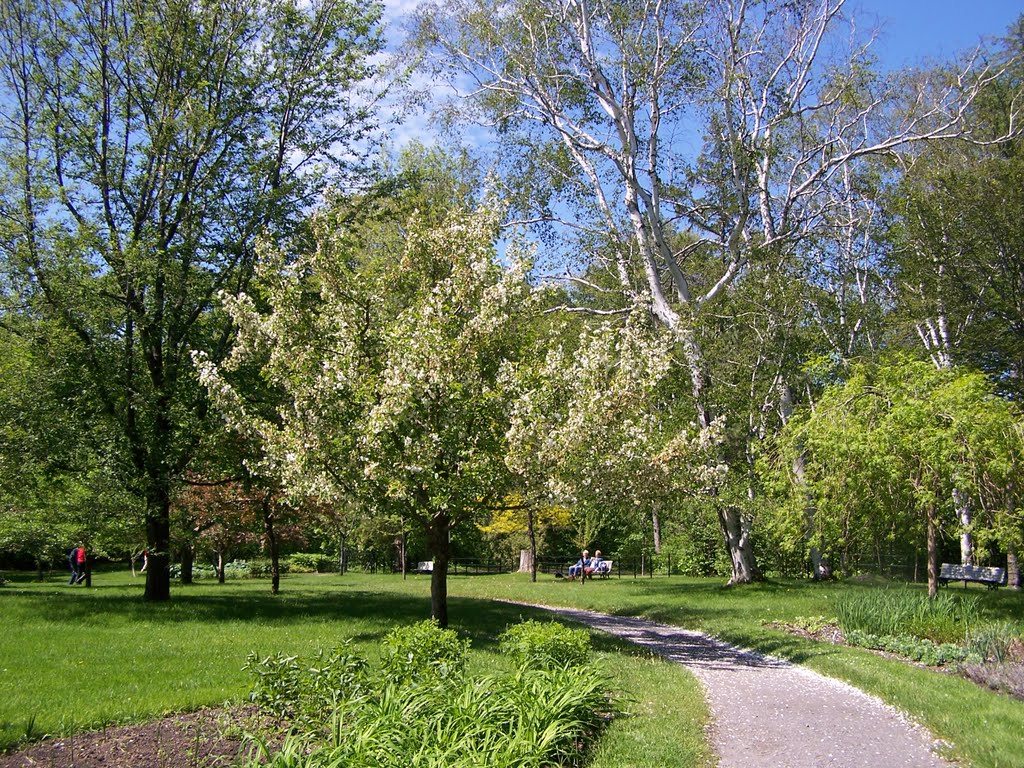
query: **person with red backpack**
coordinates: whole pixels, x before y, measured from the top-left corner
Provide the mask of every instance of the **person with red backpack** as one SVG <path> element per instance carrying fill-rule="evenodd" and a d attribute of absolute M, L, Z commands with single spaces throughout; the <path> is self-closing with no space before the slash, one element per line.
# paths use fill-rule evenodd
<path fill-rule="evenodd" d="M 75 555 L 77 566 L 78 577 L 74 583 L 80 583 L 86 579 L 86 550 L 84 546 L 80 544 L 77 548 Z"/>

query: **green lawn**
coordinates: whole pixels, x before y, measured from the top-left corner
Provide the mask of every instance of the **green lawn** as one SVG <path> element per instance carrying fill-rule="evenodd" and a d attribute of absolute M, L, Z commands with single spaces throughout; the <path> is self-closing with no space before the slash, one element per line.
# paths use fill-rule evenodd
<path fill-rule="evenodd" d="M 142 581 L 122 572 L 96 574 L 93 589 L 67 587 L 61 574 L 41 584 L 16 576 L 0 592 L 0 748 L 31 736 L 150 717 L 245 698 L 249 682 L 241 668 L 248 652 L 304 654 L 349 638 L 371 657 L 379 640 L 393 626 L 423 619 L 429 614 L 429 577 L 355 574 L 285 577 L 279 597 L 270 597 L 267 581 L 247 581 L 175 587 L 171 604 L 153 605 L 141 601 Z M 835 601 L 845 592 L 878 588 L 864 585 L 778 582 L 728 589 L 717 580 L 672 578 L 617 579 L 582 584 L 504 575 L 452 577 L 449 584 L 451 626 L 473 641 L 471 668 L 479 671 L 502 667 L 495 639 L 509 624 L 542 615 L 535 610 L 494 601 L 500 599 L 580 607 L 648 618 L 712 632 L 729 641 L 786 657 L 879 695 L 957 746 L 956 756 L 973 766 L 1024 766 L 1020 735 L 1024 732 L 1024 704 L 950 676 L 911 666 L 858 649 L 823 645 L 765 628 L 765 622 L 834 614 Z M 595 648 L 620 687 L 631 696 L 630 716 L 616 722 L 595 753 L 595 766 L 703 766 L 710 762 L 702 731 L 707 715 L 697 683 L 685 670 L 651 658 L 605 636 L 595 635 Z M 988 616 L 1023 622 L 1024 594 L 976 591 Z"/>
<path fill-rule="evenodd" d="M 67 587 L 61 575 L 41 584 L 16 576 L 0 592 L 0 722 L 0 750 L 30 738 L 123 722 L 143 720 L 169 713 L 245 699 L 251 682 L 241 668 L 248 653 L 305 655 L 350 639 L 359 651 L 373 658 L 383 637 L 394 626 L 421 620 L 429 615 L 429 580 L 423 577 L 375 576 L 359 574 L 285 577 L 279 597 L 271 597 L 267 581 L 198 582 L 194 586 L 173 588 L 173 600 L 164 606 L 142 603 L 142 581 L 122 572 L 95 574 L 93 588 Z M 685 670 L 603 636 L 594 638 L 598 657 L 626 699 L 627 716 L 615 722 L 594 757 L 595 766 L 648 768 L 711 765 L 703 734 L 708 713 L 698 684 Z M 472 641 L 470 672 L 506 668 L 507 662 L 498 652 L 497 635 L 522 618 L 550 618 L 545 613 L 469 596 L 452 599 L 452 627 Z"/>

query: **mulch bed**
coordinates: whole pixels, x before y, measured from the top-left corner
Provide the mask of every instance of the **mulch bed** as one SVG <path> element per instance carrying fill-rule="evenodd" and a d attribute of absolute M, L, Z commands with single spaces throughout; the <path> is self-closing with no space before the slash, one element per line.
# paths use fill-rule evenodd
<path fill-rule="evenodd" d="M 0 768 L 207 768 L 224 767 L 237 764 L 236 759 L 245 752 L 238 726 L 249 724 L 255 713 L 249 708 L 209 709 L 171 716 L 147 723 L 110 727 L 97 731 L 77 733 L 73 736 L 47 739 L 16 752 L 0 755 Z"/>

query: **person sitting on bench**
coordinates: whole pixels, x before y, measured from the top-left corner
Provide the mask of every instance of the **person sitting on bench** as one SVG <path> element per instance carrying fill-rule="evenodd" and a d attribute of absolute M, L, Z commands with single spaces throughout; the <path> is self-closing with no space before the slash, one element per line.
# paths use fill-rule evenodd
<path fill-rule="evenodd" d="M 582 577 L 590 560 L 588 550 L 583 550 L 581 558 L 573 565 L 568 568 L 568 579 L 573 580 L 578 577 Z"/>
<path fill-rule="evenodd" d="M 594 555 L 585 566 L 583 570 L 584 570 L 585 577 L 592 577 L 594 573 L 600 572 L 603 560 L 602 559 L 600 550 L 596 550 Z"/>

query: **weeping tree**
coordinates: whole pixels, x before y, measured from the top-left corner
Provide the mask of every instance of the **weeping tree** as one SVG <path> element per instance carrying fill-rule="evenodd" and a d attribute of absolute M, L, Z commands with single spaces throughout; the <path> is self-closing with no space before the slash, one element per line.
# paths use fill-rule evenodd
<path fill-rule="evenodd" d="M 790 512 L 797 521 L 793 529 L 802 531 L 803 508 L 809 495 L 816 507 L 816 545 L 833 548 L 862 531 L 878 527 L 924 532 L 927 550 L 929 595 L 934 596 L 938 587 L 940 538 L 944 532 L 960 532 L 952 489 L 968 496 L 975 508 L 1006 509 L 1006 484 L 1012 481 L 1007 472 L 1021 456 L 1020 411 L 1000 397 L 982 374 L 959 368 L 938 369 L 929 362 L 895 357 L 881 364 L 854 364 L 846 380 L 829 388 L 812 409 L 798 415 L 784 429 L 778 441 L 779 470 L 786 473 L 797 450 L 806 456 L 804 478 L 793 478 Z"/>

